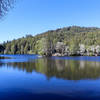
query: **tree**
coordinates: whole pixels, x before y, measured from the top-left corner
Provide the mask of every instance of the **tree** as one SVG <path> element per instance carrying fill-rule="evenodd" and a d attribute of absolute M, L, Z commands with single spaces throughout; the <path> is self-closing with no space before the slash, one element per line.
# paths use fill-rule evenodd
<path fill-rule="evenodd" d="M 12 4 L 13 4 L 15 0 L 0 0 L 0 17 L 4 16 L 9 10 L 11 7 L 12 9 Z"/>
<path fill-rule="evenodd" d="M 29 44 L 27 42 L 24 49 L 24 54 L 28 54 L 29 48 Z"/>
<path fill-rule="evenodd" d="M 0 46 L 0 53 L 3 53 L 5 48 L 1 45 Z"/>
<path fill-rule="evenodd" d="M 69 47 L 71 55 L 77 55 L 79 51 L 79 44 L 78 40 L 72 39 L 70 42 Z"/>
<path fill-rule="evenodd" d="M 11 47 L 11 54 L 16 54 L 17 50 L 17 45 L 15 44 L 14 43 Z"/>
<path fill-rule="evenodd" d="M 21 52 L 19 53 L 24 54 L 24 47 L 25 46 L 21 45 L 21 51 L 20 49 Z"/>
<path fill-rule="evenodd" d="M 84 44 L 79 44 L 79 48 L 81 48 L 79 50 L 81 55 L 84 55 L 85 51 L 86 53 L 86 48 Z"/>
<path fill-rule="evenodd" d="M 96 49 L 96 53 L 99 54 L 100 54 L 100 46 L 98 45 L 94 48 Z"/>
<path fill-rule="evenodd" d="M 42 42 L 42 55 L 48 56 L 51 55 L 51 48 L 49 40 L 46 38 L 44 39 L 43 37 Z"/>
<path fill-rule="evenodd" d="M 56 49 L 56 52 L 63 54 L 64 54 L 65 50 L 65 46 L 63 42 L 57 42 L 55 49 Z"/>
<path fill-rule="evenodd" d="M 53 51 L 54 51 L 53 38 L 50 31 L 49 33 L 48 31 L 48 34 L 46 38 L 45 51 L 45 56 L 47 56 L 47 57 L 52 55 Z"/>

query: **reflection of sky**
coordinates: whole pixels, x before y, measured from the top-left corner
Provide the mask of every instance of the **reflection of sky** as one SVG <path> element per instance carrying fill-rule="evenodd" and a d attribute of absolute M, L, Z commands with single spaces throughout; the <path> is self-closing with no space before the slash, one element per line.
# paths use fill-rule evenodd
<path fill-rule="evenodd" d="M 0 60 L 2 63 L 15 62 L 25 62 L 30 61 L 34 59 L 37 59 L 38 57 L 38 55 L 33 55 L 35 56 L 31 55 L 0 55 L 2 57 L 8 57 L 12 59 L 0 59 Z"/>
<path fill-rule="evenodd" d="M 52 57 L 52 59 L 58 59 L 71 60 L 78 60 L 81 61 L 79 60 L 88 61 L 95 61 L 100 62 L 100 56 L 76 56 L 78 57 L 74 56 L 76 57 Z"/>
<path fill-rule="evenodd" d="M 46 76 L 39 73 L 34 72 L 30 74 L 28 73 L 26 73 L 22 71 L 20 71 L 16 69 L 10 68 L 12 67 L 8 68 L 6 66 L 1 68 L 0 69 L 0 92 L 12 92 L 10 91 L 23 92 L 36 93 L 42 94 L 47 93 L 53 94 L 68 95 L 80 95 L 78 94 L 84 95 L 86 95 L 82 93 L 88 92 L 88 94 L 93 96 L 96 93 L 97 96 L 99 92 L 100 94 L 100 80 L 86 80 L 74 81 L 70 81 L 66 80 L 58 79 L 54 77 L 49 80 L 46 77 Z"/>
<path fill-rule="evenodd" d="M 100 79 L 92 80 L 87 79 L 75 80 L 77 81 L 71 80 L 66 80 L 55 77 L 55 76 L 51 78 L 46 78 L 48 77 L 44 74 L 38 73 L 40 72 L 35 72 L 35 69 L 32 73 L 28 73 L 24 70 L 26 69 L 21 69 L 21 70 L 16 67 L 11 67 L 14 65 L 10 66 L 11 65 L 6 66 L 6 64 L 4 64 L 0 66 L 0 93 L 16 93 L 14 92 L 21 93 L 25 93 L 40 94 L 46 94 L 46 93 L 50 94 L 54 94 L 68 96 L 88 96 L 99 96 L 100 92 Z M 25 56 L 18 56 L 20 55 L 14 56 L 15 55 L 10 56 L 10 55 L 7 57 L 13 57 L 15 60 L 16 58 L 15 62 L 18 61 L 18 62 L 23 61 L 25 60 L 23 59 L 33 59 L 35 58 L 31 55 L 29 56 L 23 55 Z M 9 63 L 10 60 L 13 62 L 14 62 L 14 60 L 13 59 L 8 59 L 8 61 L 6 60 L 2 63 Z M 71 57 L 60 57 L 60 59 L 63 58 L 73 58 Z M 94 58 L 95 60 L 95 57 L 93 57 L 92 56 L 92 60 Z M 76 57 L 76 60 L 78 58 L 79 60 L 79 57 Z M 86 58 L 84 57 L 80 57 L 84 59 Z M 38 58 L 36 57 L 35 57 L 36 59 Z M 100 57 L 96 57 L 97 58 L 99 58 Z M 55 56 L 54 59 L 56 58 Z M 75 60 L 75 57 L 73 57 L 74 58 Z M 59 58 L 58 56 L 57 58 Z M 83 63 L 82 61 L 81 63 Z M 70 74 L 69 72 L 68 74 Z"/>
<path fill-rule="evenodd" d="M 25 55 L 0 55 L 2 58 L 2 56 L 5 57 L 9 57 L 14 59 L 0 59 L 0 61 L 5 62 L 5 63 L 8 62 L 24 62 L 31 61 L 31 60 L 39 58 L 39 56 L 37 55 L 32 56 L 34 55 L 27 55 L 29 56 Z M 100 62 L 100 56 L 95 56 L 97 57 L 93 56 L 92 57 L 90 56 L 78 56 L 76 57 L 52 57 L 52 59 L 56 59 L 69 60 L 77 60 L 81 61 L 79 60 L 84 61 L 89 61 Z"/>

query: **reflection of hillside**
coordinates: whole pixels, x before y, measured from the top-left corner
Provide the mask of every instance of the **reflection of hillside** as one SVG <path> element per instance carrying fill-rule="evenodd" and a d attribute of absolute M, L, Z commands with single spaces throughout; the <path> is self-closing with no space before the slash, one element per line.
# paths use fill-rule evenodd
<path fill-rule="evenodd" d="M 29 62 L 17 63 L 10 63 L 6 64 L 9 66 L 13 66 L 13 68 L 17 68 L 24 71 L 28 72 L 32 72 L 34 71 L 39 72 L 44 74 L 49 78 L 54 77 L 66 79 L 71 80 L 78 80 L 86 78 L 93 79 L 99 78 L 100 74 L 100 62 L 95 62 L 81 61 L 61 60 L 45 59 L 38 59 L 33 62 Z"/>
<path fill-rule="evenodd" d="M 4 57 L 0 56 L 0 59 L 11 59 L 8 57 Z"/>

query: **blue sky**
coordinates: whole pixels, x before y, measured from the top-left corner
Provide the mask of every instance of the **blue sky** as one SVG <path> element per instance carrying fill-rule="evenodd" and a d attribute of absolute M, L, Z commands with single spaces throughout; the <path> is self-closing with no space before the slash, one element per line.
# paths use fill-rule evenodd
<path fill-rule="evenodd" d="M 96 27 L 100 27 L 100 0 L 17 0 L 17 1 L 13 10 L 9 10 L 11 11 L 0 21 L 0 43 L 4 41 L 16 39 L 20 37 L 22 37 L 28 34 L 36 35 L 36 34 L 44 32 L 48 30 L 55 29 L 63 27 L 75 25 L 79 26 Z"/>

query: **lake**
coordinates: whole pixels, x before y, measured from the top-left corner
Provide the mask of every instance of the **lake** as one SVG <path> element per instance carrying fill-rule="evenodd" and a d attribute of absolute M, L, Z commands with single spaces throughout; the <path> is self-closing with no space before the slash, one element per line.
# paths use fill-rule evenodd
<path fill-rule="evenodd" d="M 38 57 L 38 55 L 0 55 L 0 100 L 86 100 L 100 100 L 100 57 L 54 57 L 46 58 Z"/>

